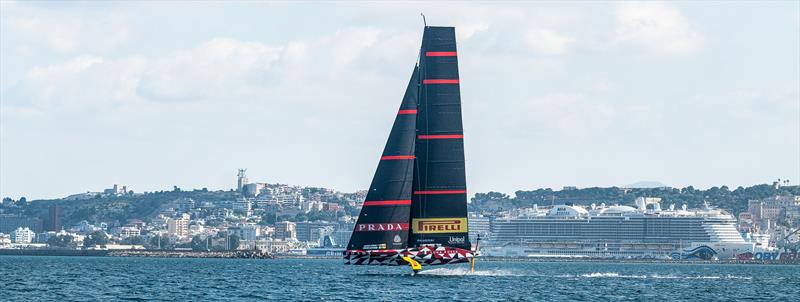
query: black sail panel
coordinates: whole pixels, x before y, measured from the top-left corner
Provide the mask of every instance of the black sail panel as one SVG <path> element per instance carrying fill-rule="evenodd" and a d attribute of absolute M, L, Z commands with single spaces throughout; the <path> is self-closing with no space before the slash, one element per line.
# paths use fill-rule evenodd
<path fill-rule="evenodd" d="M 413 169 L 416 127 L 417 102 L 419 85 L 418 71 L 415 67 L 399 110 L 374 176 L 350 240 L 347 246 L 347 250 L 370 250 L 403 249 L 408 247 L 407 243 L 410 226 L 410 211 L 412 191 Z"/>
<path fill-rule="evenodd" d="M 419 70 L 421 83 L 417 108 L 417 132 L 415 152 L 413 192 L 412 197 L 410 246 L 439 245 L 465 249 L 471 248 L 468 237 L 464 149 L 455 32 L 453 27 L 426 27 L 424 32 L 419 66 Z"/>

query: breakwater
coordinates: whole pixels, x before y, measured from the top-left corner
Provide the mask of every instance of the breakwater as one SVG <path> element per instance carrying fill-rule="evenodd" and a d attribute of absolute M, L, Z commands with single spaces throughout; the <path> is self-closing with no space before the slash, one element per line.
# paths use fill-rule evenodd
<path fill-rule="evenodd" d="M 246 250 L 248 251 L 182 251 L 160 250 L 121 250 L 117 251 L 110 251 L 107 256 L 116 257 L 146 257 L 169 258 L 216 258 L 239 259 L 271 259 L 275 257 L 272 254 L 264 252 Z"/>
<path fill-rule="evenodd" d="M 169 258 L 215 258 L 238 259 L 271 259 L 275 256 L 265 252 L 248 250 L 236 251 L 186 251 L 164 250 L 80 250 L 58 249 L 0 249 L 0 255 L 33 256 L 83 256 L 106 257 L 146 257 Z"/>
<path fill-rule="evenodd" d="M 0 249 L 0 255 L 32 256 L 107 256 L 109 251 L 105 250 L 86 250 L 64 249 Z"/>

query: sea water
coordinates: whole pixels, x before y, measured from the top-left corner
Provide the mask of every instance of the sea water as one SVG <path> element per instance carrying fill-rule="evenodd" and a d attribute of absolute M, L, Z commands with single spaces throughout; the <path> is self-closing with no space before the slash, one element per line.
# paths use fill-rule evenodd
<path fill-rule="evenodd" d="M 369 300 L 378 301 L 425 300 L 430 301 L 730 301 L 739 300 L 800 301 L 800 266 L 760 265 L 564 262 L 524 262 L 478 261 L 473 274 L 466 264 L 426 268 L 422 273 L 412 276 L 408 267 L 344 266 L 340 260 L 304 259 L 252 260 L 242 259 L 173 259 L 149 258 L 0 256 L 0 301 L 87 301 L 110 300 L 183 301 L 194 300 L 351 301 Z"/>

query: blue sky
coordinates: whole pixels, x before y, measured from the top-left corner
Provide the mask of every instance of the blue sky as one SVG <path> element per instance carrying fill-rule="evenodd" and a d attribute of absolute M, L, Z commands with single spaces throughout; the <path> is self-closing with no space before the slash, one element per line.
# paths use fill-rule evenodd
<path fill-rule="evenodd" d="M 0 6 L 0 196 L 50 198 L 123 184 L 138 192 L 182 188 L 228 189 L 235 185 L 236 168 L 247 168 L 251 180 L 328 187 L 348 191 L 367 188 L 417 55 L 422 27 L 419 12 L 425 11 L 429 24 L 457 26 L 469 191 L 474 192 L 493 190 L 509 193 L 521 189 L 623 185 L 648 179 L 674 186 L 750 185 L 780 179 L 800 180 L 800 2 L 755 2 L 469 3 L 210 3 L 204 2 L 144 3 L 50 2 L 28 3 L 1 1 Z"/>

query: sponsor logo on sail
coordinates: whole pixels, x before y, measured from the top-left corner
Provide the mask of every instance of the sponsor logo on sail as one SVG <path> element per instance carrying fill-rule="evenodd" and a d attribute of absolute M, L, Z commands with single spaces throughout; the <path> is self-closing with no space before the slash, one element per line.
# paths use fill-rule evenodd
<path fill-rule="evenodd" d="M 466 241 L 465 237 L 463 236 L 449 236 L 448 244 L 464 244 Z"/>
<path fill-rule="evenodd" d="M 386 249 L 387 247 L 385 243 L 380 243 L 382 244 L 376 244 L 364 245 L 363 248 L 365 250 L 379 250 Z"/>
<path fill-rule="evenodd" d="M 421 218 L 419 219 L 412 219 L 412 232 L 418 234 L 454 233 L 458 233 L 467 232 L 467 222 L 466 218 Z"/>
<path fill-rule="evenodd" d="M 360 224 L 356 225 L 355 230 L 356 232 L 371 231 L 397 231 L 408 230 L 408 223 L 370 223 L 368 224 Z"/>
<path fill-rule="evenodd" d="M 400 243 L 402 242 L 402 238 L 398 235 L 395 235 L 393 238 L 393 242 L 396 243 Z"/>

